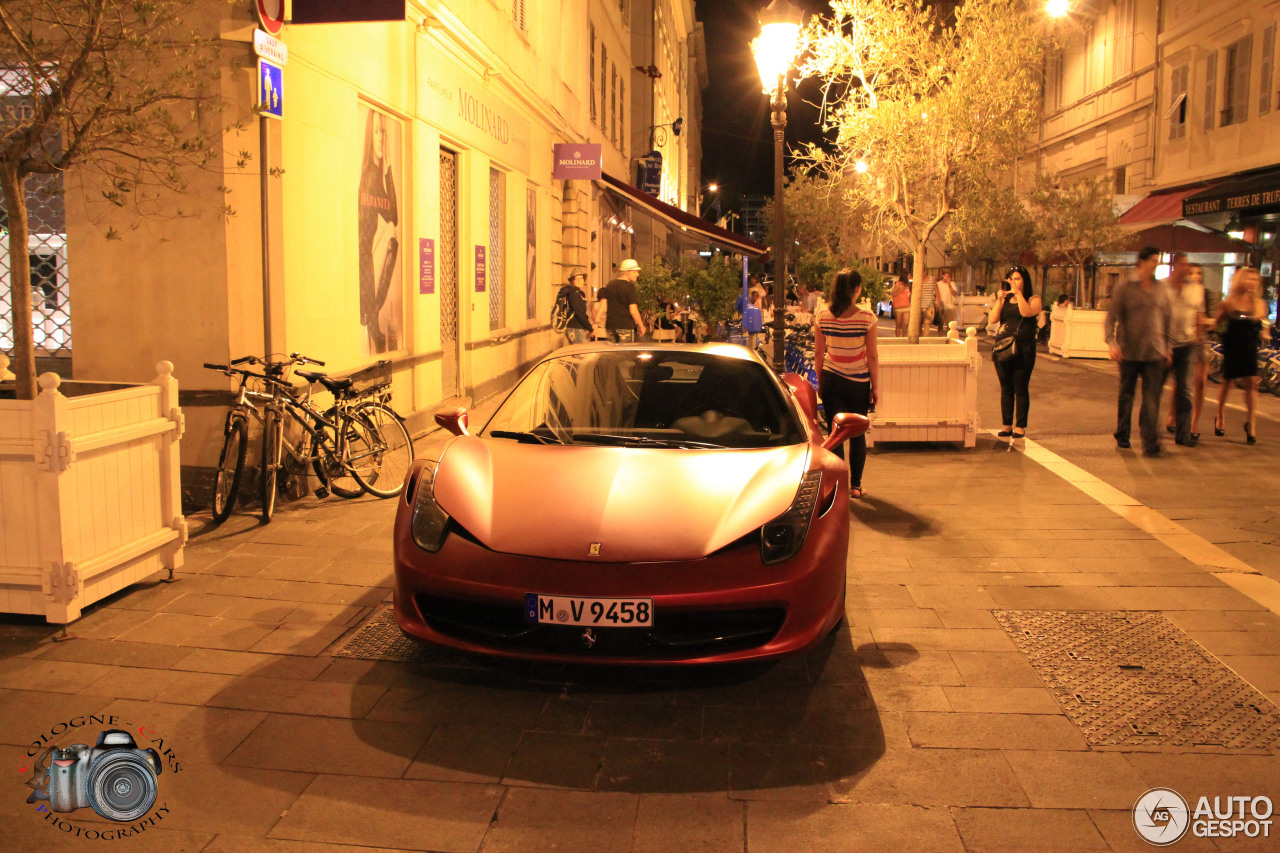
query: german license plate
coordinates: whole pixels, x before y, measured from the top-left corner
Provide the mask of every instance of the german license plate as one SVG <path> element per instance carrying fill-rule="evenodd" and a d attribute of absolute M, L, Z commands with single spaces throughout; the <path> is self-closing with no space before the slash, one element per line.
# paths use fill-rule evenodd
<path fill-rule="evenodd" d="M 585 598 L 528 593 L 525 597 L 525 618 L 527 623 L 559 624 L 573 626 L 639 627 L 650 627 L 653 623 L 652 598 Z"/>

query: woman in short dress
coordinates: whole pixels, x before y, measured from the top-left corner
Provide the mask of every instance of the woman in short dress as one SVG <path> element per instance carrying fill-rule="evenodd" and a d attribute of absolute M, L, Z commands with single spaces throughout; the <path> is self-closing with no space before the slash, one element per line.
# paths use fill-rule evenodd
<path fill-rule="evenodd" d="M 815 370 L 819 378 L 819 394 L 829 431 L 837 414 L 851 412 L 866 416 L 875 404 L 878 383 L 877 320 L 875 313 L 858 307 L 862 286 L 860 274 L 848 267 L 836 274 L 830 306 L 818 314 L 815 325 Z M 865 434 L 849 440 L 850 497 L 856 499 L 864 497 L 867 491 L 861 487 L 867 452 Z M 833 451 L 844 459 L 843 446 L 836 446 Z"/>
<path fill-rule="evenodd" d="M 1243 382 L 1247 414 L 1247 421 L 1244 429 L 1247 443 L 1256 444 L 1256 407 L 1258 395 L 1258 352 L 1261 342 L 1269 339 L 1266 304 L 1260 296 L 1261 282 L 1258 271 L 1251 267 L 1242 267 L 1233 275 L 1228 295 L 1219 306 L 1217 317 L 1223 354 L 1223 380 L 1220 390 L 1214 432 L 1216 436 L 1225 436 L 1225 403 L 1236 378 Z"/>

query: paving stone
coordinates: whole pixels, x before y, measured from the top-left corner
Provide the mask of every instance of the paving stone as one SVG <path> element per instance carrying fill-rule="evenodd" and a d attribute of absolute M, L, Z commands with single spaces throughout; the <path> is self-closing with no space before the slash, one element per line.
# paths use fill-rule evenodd
<path fill-rule="evenodd" d="M 942 689 L 952 711 L 981 712 L 997 714 L 1041 714 L 1060 715 L 1064 711 L 1045 687 L 963 687 L 947 686 Z M 928 708 L 920 708 L 914 710 L 937 710 Z"/>
<path fill-rule="evenodd" d="M 753 853 L 794 853 L 801 850 L 811 853 L 847 853 L 854 850 L 899 850 L 917 853 L 960 853 L 965 849 L 947 809 L 909 806 L 836 804 L 816 808 L 808 804 L 780 802 L 749 802 L 747 806 L 747 848 Z"/>
<path fill-rule="evenodd" d="M 606 744 L 596 786 L 599 791 L 621 791 L 631 793 L 687 793 L 704 792 L 724 794 L 728 787 L 728 745 L 702 742 L 647 739 L 610 738 Z"/>
<path fill-rule="evenodd" d="M 87 614 L 67 628 L 69 635 L 77 639 L 89 639 L 110 640 L 140 625 L 152 616 L 151 611 L 102 607 Z"/>
<path fill-rule="evenodd" d="M 244 651 L 259 642 L 273 631 L 272 625 L 256 621 L 218 617 L 210 622 L 208 626 L 184 641 L 183 645 L 200 648 L 208 648 L 237 651 Z"/>
<path fill-rule="evenodd" d="M 864 753 L 862 757 L 844 756 L 850 766 L 848 771 L 833 775 L 829 786 L 832 801 L 932 806 L 967 806 L 1022 807 L 1029 805 L 1028 797 L 1000 751 L 965 749 L 928 749 L 912 748 L 884 753 Z"/>
<path fill-rule="evenodd" d="M 209 564 L 204 570 L 204 574 L 226 577 L 246 578 L 253 577 L 272 559 L 264 556 L 239 553 L 223 557 Z"/>
<path fill-rule="evenodd" d="M 1184 611 L 1165 613 L 1167 619 L 1181 629 L 1189 633 L 1197 631 L 1280 631 L 1280 615 L 1269 611 L 1246 610 L 1242 611 Z"/>
<path fill-rule="evenodd" d="M 999 624 L 989 610 L 981 609 L 958 610 L 948 609 L 934 611 L 945 628 L 1000 628 Z"/>
<path fill-rule="evenodd" d="M 356 785 L 343 776 L 321 776 L 316 778 L 270 833 L 270 837 L 351 845 L 442 851 L 476 851 L 481 846 L 502 796 L 501 787 L 399 779 L 367 779 Z"/>
<path fill-rule="evenodd" d="M 630 851 L 639 807 L 640 797 L 619 793 L 593 793 L 512 787 L 503 799 L 492 827 L 484 840 L 483 853 L 563 853 L 567 850 L 596 851 Z"/>
<path fill-rule="evenodd" d="M 295 602 L 234 595 L 211 595 L 207 598 L 218 600 L 226 606 L 216 615 L 245 620 L 275 624 L 282 622 L 296 606 Z"/>
<path fill-rule="evenodd" d="M 114 667 L 98 664 L 69 661 L 23 658 L 0 661 L 0 687 L 29 691 L 59 693 L 78 693 L 86 686 L 113 673 Z"/>
<path fill-rule="evenodd" d="M 1023 571 L 1018 561 L 1008 557 L 984 557 L 932 556 L 930 557 L 915 557 L 909 558 L 912 567 L 922 571 L 960 572 L 980 574 L 995 573 L 1019 573 Z"/>
<path fill-rule="evenodd" d="M 200 706 L 207 706 L 212 698 L 237 680 L 235 676 L 209 673 L 174 671 L 176 677 L 172 684 L 154 697 L 156 701 L 167 703 Z"/>
<path fill-rule="evenodd" d="M 1221 661 L 1260 691 L 1265 693 L 1280 692 L 1280 659 L 1273 655 L 1222 655 L 1218 656 Z"/>
<path fill-rule="evenodd" d="M 514 786 L 590 789 L 595 787 L 598 772 L 603 761 L 606 739 L 598 736 L 525 731 L 508 766 L 502 784 Z"/>
<path fill-rule="evenodd" d="M 1031 610 L 1123 610 L 1111 595 L 1113 588 L 1102 589 L 1073 587 L 1037 587 L 991 586 L 986 589 L 993 601 L 992 609 Z"/>
<path fill-rule="evenodd" d="M 945 713 L 931 712 L 906 712 L 904 716 L 912 743 L 919 747 L 953 748 L 1082 750 L 1089 748 L 1082 734 L 1065 716 L 958 712 Z"/>
<path fill-rule="evenodd" d="M 209 628 L 214 623 L 214 617 L 209 617 L 175 613 L 154 613 L 147 620 L 120 635 L 121 639 L 137 643 L 149 643 L 173 646 L 187 645 L 189 640 Z"/>
<path fill-rule="evenodd" d="M 585 732 L 589 734 L 610 737 L 641 738 L 657 738 L 673 740 L 697 740 L 701 737 L 703 710 L 701 706 L 681 705 L 655 714 L 651 707 L 623 702 L 593 702 L 588 715 Z"/>
<path fill-rule="evenodd" d="M 180 677 L 180 673 L 163 670 L 119 666 L 113 668 L 102 677 L 86 684 L 81 692 L 97 695 L 111 696 L 122 699 L 150 700 L 174 685 Z"/>
<path fill-rule="evenodd" d="M 237 675 L 312 680 L 329 666 L 329 659 L 317 659 L 294 657 L 278 657 L 264 654 L 227 650 L 196 649 L 174 666 L 175 669 Z"/>
<path fill-rule="evenodd" d="M 363 718 L 376 703 L 387 689 L 380 686 L 353 685 L 250 676 L 242 676 L 210 700 L 210 706 L 283 713 L 303 713 L 314 716 Z"/>
<path fill-rule="evenodd" d="M 699 796 L 655 794 L 640 795 L 631 853 L 671 853 L 678 846 L 680 853 L 720 853 L 745 850 L 745 813 L 743 803 Z"/>
<path fill-rule="evenodd" d="M 319 603 L 305 603 L 297 606 L 287 616 L 285 621 L 289 623 L 325 623 L 334 625 L 349 626 L 364 613 L 364 608 L 359 606 Z"/>
<path fill-rule="evenodd" d="M 1150 853 L 1154 848 L 1140 836 L 1134 826 L 1132 804 L 1122 810 L 1089 810 L 1089 815 L 1095 826 L 1115 853 Z M 1209 838 L 1199 838 L 1188 832 L 1176 844 L 1169 848 L 1180 853 L 1208 853 L 1222 849 L 1218 847 Z"/>
<path fill-rule="evenodd" d="M 1188 632 L 1191 637 L 1198 642 L 1209 652 L 1217 656 L 1280 656 L 1280 631 L 1271 630 L 1233 631 L 1200 631 Z"/>
<path fill-rule="evenodd" d="M 117 700 L 108 705 L 105 710 L 118 716 L 122 723 L 121 728 L 134 729 L 144 725 L 160 737 L 169 739 L 180 759 L 211 764 L 220 763 L 262 723 L 266 715 L 260 712 L 225 709 L 211 709 L 153 701 Z"/>
<path fill-rule="evenodd" d="M 68 722 L 78 717 L 102 713 L 115 701 L 114 697 L 99 695 L 41 692 L 16 690 L 5 690 L 0 695 L 0 743 L 27 747 L 58 724 Z M 65 734 L 55 737 L 59 747 L 71 743 L 71 735 Z"/>
<path fill-rule="evenodd" d="M 220 833 L 201 853 L 348 853 L 352 850 L 351 846 L 316 842 L 269 839 L 226 833 Z M 383 847 L 378 849 L 384 853 L 413 853 L 413 851 Z"/>
<path fill-rule="evenodd" d="M 850 584 L 846 591 L 846 607 L 860 609 L 901 608 L 914 608 L 918 606 L 907 588 L 901 585 L 873 584 Z"/>
<path fill-rule="evenodd" d="M 45 644 L 37 654 L 40 659 L 70 661 L 118 666 L 169 669 L 190 654 L 190 650 L 146 643 L 137 643 L 91 639 L 75 637 L 69 640 Z"/>
<path fill-rule="evenodd" d="M 739 800 L 785 800 L 811 802 L 826 804 L 829 797 L 827 785 L 833 769 L 827 759 L 828 747 L 808 745 L 753 745 L 731 744 L 729 748 L 729 797 Z"/>
<path fill-rule="evenodd" d="M 471 685 L 455 685 L 436 682 L 424 688 L 389 688 L 367 715 L 370 720 L 402 722 L 421 725 L 441 724 L 493 725 L 524 728 L 532 726 L 541 716 L 547 697 L 541 692 L 524 692 Z"/>
<path fill-rule="evenodd" d="M 276 557 L 269 562 L 256 573 L 255 577 L 283 580 L 290 580 L 303 581 L 310 579 L 329 567 L 331 561 L 309 557 L 288 555 Z"/>
<path fill-rule="evenodd" d="M 890 683 L 878 683 L 871 694 L 876 708 L 887 711 L 925 710 L 934 711 L 946 711 L 953 710 L 946 691 L 964 688 L 952 688 L 933 685 L 897 685 Z"/>
<path fill-rule="evenodd" d="M 498 783 L 504 775 L 521 739 L 522 733 L 519 729 L 454 725 L 436 727 L 406 772 L 405 777 L 449 782 Z"/>
<path fill-rule="evenodd" d="M 1280 802 L 1280 755 L 1265 755 L 1170 753 L 1127 753 L 1126 758 L 1149 787 L 1169 787 L 1181 794 L 1193 810 L 1199 797 L 1238 795 L 1270 797 L 1273 803 Z"/>
<path fill-rule="evenodd" d="M 1129 809 L 1149 787 L 1123 754 L 1114 752 L 1075 752 L 1048 750 L 1006 750 L 1005 756 L 1034 807 L 1053 809 Z"/>
<path fill-rule="evenodd" d="M 988 853 L 1024 853 L 1029 850 L 1096 851 L 1109 851 L 1110 848 L 1084 810 L 956 808 L 951 813 L 968 850 Z"/>
<path fill-rule="evenodd" d="M 272 713 L 222 762 L 229 765 L 347 776 L 397 778 L 402 777 L 430 733 L 415 727 L 389 723 Z"/>
<path fill-rule="evenodd" d="M 214 833 L 227 832 L 264 837 L 291 807 L 314 777 L 307 773 L 234 767 L 183 761 L 179 772 L 162 774 L 158 781 L 163 798 L 172 804 L 166 823 L 172 822 L 171 828 Z"/>
<path fill-rule="evenodd" d="M 926 627 L 942 627 L 942 622 L 933 610 L 911 608 L 858 609 L 849 611 L 848 615 L 851 622 L 857 626 L 865 626 L 874 629 L 880 627 L 901 627 L 905 628 Z"/>
<path fill-rule="evenodd" d="M 908 587 L 911 599 L 917 607 L 936 610 L 947 609 L 972 609 L 987 610 L 996 608 L 995 601 L 983 587 L 973 586 L 958 587 L 954 586 L 931 586 L 913 585 Z"/>
<path fill-rule="evenodd" d="M 263 653 L 313 656 L 321 654 L 349 629 L 344 625 L 332 625 L 321 623 L 304 623 L 288 623 L 275 628 L 249 647 L 251 651 Z"/>
<path fill-rule="evenodd" d="M 863 665 L 863 672 L 869 685 L 873 687 L 878 683 L 892 683 L 926 685 L 958 685 L 964 683 L 960 672 L 956 667 L 951 653 L 943 651 L 918 651 L 913 648 L 895 649 L 881 648 L 859 649 L 858 656 Z"/>
<path fill-rule="evenodd" d="M 950 656 L 965 685 L 972 687 L 1044 687 L 1044 683 L 1020 652 L 951 651 Z"/>
<path fill-rule="evenodd" d="M 878 645 L 886 645 L 891 648 L 895 645 L 910 645 L 918 649 L 927 650 L 1016 651 L 1017 648 L 1003 629 L 928 628 L 875 628 L 871 630 Z"/>
<path fill-rule="evenodd" d="M 178 598 L 168 602 L 159 608 L 159 612 L 175 613 L 200 616 L 217 616 L 227 609 L 226 597 L 199 592 L 187 592 Z"/>

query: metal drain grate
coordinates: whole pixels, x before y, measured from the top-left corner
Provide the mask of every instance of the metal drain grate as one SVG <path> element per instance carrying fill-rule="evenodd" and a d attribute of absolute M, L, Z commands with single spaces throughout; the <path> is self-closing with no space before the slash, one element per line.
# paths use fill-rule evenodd
<path fill-rule="evenodd" d="M 389 606 L 381 609 L 364 625 L 360 628 L 338 649 L 333 652 L 333 656 L 373 660 L 400 661 L 425 661 L 433 657 L 431 652 L 421 644 L 404 634 L 395 622 L 393 609 Z"/>
<path fill-rule="evenodd" d="M 1099 746 L 1180 747 L 1200 746 L 1247 750 L 1269 749 L 1280 745 L 1280 709 L 1157 612 L 994 611 L 995 616 L 1090 744 Z"/>

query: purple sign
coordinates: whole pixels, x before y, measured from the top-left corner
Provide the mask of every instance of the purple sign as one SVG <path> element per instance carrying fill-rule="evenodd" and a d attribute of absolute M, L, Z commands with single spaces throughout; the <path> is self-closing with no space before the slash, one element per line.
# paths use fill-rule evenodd
<path fill-rule="evenodd" d="M 554 154 L 553 179 L 600 179 L 602 175 L 602 144 L 570 144 L 554 144 Z"/>
<path fill-rule="evenodd" d="M 662 154 L 657 151 L 652 151 L 637 160 L 637 188 L 646 193 L 656 197 L 661 190 L 662 168 Z"/>
<path fill-rule="evenodd" d="M 430 238 L 420 238 L 420 294 L 433 294 L 435 290 L 434 263 L 434 240 Z"/>
<path fill-rule="evenodd" d="M 476 292 L 484 292 L 486 288 L 486 271 L 485 254 L 486 250 L 484 246 L 478 245 L 475 248 L 475 288 Z"/>

